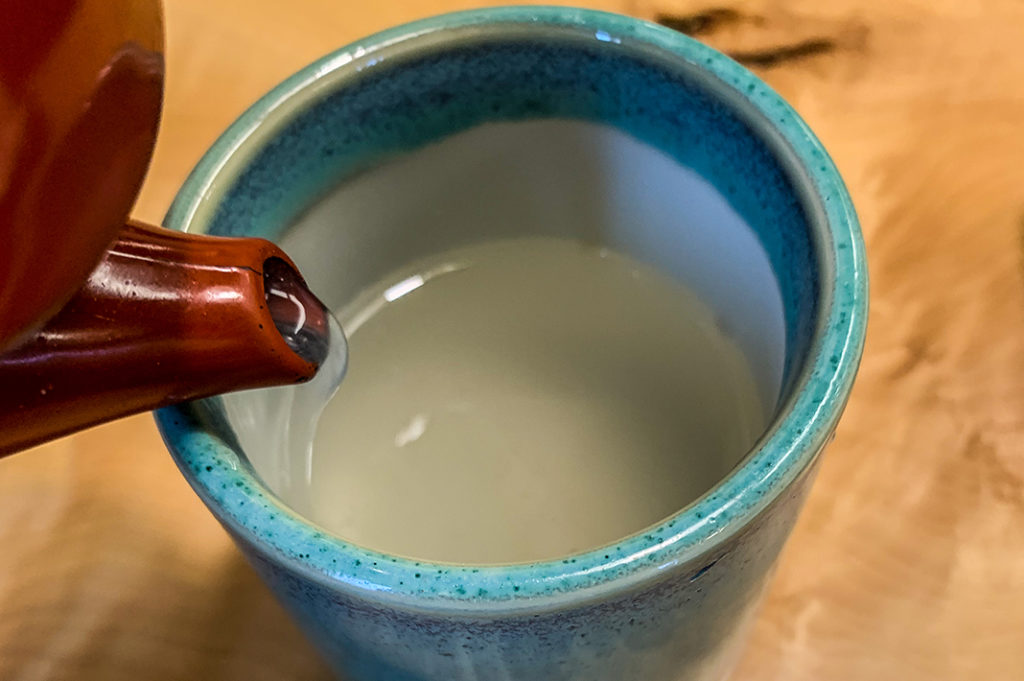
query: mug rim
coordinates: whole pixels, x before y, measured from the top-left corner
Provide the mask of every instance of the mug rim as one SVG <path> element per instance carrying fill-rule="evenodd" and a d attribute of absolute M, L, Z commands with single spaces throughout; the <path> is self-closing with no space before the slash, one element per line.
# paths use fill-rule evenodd
<path fill-rule="evenodd" d="M 582 30 L 602 42 L 625 41 L 662 50 L 713 77 L 736 106 L 745 106 L 761 116 L 790 153 L 800 177 L 792 182 L 808 186 L 821 214 L 807 216 L 816 258 L 824 262 L 815 334 L 797 379 L 766 433 L 728 475 L 690 504 L 660 522 L 610 544 L 554 560 L 500 565 L 463 565 L 389 555 L 345 541 L 299 516 L 268 490 L 207 417 L 211 401 L 198 401 L 158 410 L 156 420 L 168 448 L 187 481 L 222 524 L 234 534 L 291 569 L 332 589 L 352 590 L 367 597 L 437 610 L 485 608 L 489 611 L 524 608 L 567 597 L 578 598 L 626 588 L 654 577 L 666 568 L 686 565 L 710 554 L 745 527 L 807 470 L 833 433 L 848 398 L 863 350 L 867 318 L 867 264 L 859 225 L 848 193 L 828 153 L 795 111 L 757 76 L 722 54 L 674 30 L 639 19 L 606 12 L 565 7 L 518 6 L 478 9 L 439 15 L 385 30 L 336 50 L 290 76 L 244 112 L 205 153 L 175 197 L 163 224 L 187 232 L 201 207 L 211 205 L 230 180 L 223 176 L 228 161 L 250 154 L 285 119 L 313 104 L 325 82 L 381 49 L 426 36 L 474 26 L 529 25 Z M 704 568 L 696 563 L 690 566 L 698 576 Z"/>

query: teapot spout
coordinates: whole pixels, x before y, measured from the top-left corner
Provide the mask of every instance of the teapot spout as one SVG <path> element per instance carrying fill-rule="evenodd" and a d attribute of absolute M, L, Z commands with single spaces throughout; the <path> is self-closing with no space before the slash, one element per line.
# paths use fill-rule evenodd
<path fill-rule="evenodd" d="M 306 381 L 313 376 L 327 352 L 328 312 L 308 290 L 290 259 L 270 241 L 251 238 L 226 238 L 187 234 L 130 222 L 74 297 L 44 327 L 19 346 L 0 355 L 0 456 L 103 422 L 180 402 L 231 391 Z"/>

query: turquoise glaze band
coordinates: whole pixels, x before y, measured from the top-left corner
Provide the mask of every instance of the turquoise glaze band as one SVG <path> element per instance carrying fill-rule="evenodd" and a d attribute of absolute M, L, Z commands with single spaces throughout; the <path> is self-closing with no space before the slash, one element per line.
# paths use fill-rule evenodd
<path fill-rule="evenodd" d="M 658 525 L 614 544 L 558 561 L 502 566 L 463 566 L 412 561 L 363 549 L 330 535 L 297 516 L 264 487 L 235 445 L 216 398 L 158 411 L 157 422 L 180 468 L 202 499 L 234 534 L 261 548 L 287 569 L 325 586 L 387 603 L 439 612 L 464 611 L 498 613 L 579 599 L 596 600 L 659 578 L 664 571 L 713 554 L 725 542 L 734 538 L 807 470 L 832 434 L 849 394 L 863 347 L 867 314 L 867 272 L 862 240 L 850 198 L 828 154 L 793 110 L 759 79 L 726 57 L 672 30 L 621 16 L 569 8 L 525 7 L 479 10 L 436 17 L 380 33 L 339 50 L 298 72 L 256 103 L 207 152 L 179 193 L 164 222 L 169 228 L 274 237 L 293 215 L 334 181 L 383 158 L 486 120 L 547 116 L 592 118 L 616 125 L 675 156 L 707 177 L 752 224 L 772 224 L 783 234 L 787 228 L 767 218 L 803 220 L 799 240 L 761 238 L 773 262 L 795 274 L 780 282 L 787 311 L 787 387 L 774 424 L 737 469 L 700 499 Z M 557 69 L 582 55 L 599 74 L 635 61 L 641 89 L 629 93 L 624 79 L 594 78 L 612 89 L 596 91 L 589 102 L 584 96 L 537 98 L 524 83 L 495 109 L 468 107 L 460 97 L 475 94 L 471 88 L 431 103 L 429 119 L 403 127 L 400 116 L 356 112 L 352 100 L 331 100 L 371 89 L 381 111 L 402 111 L 412 87 L 427 92 L 446 66 L 430 66 L 432 55 L 473 54 L 474 45 L 511 50 L 529 39 L 555 61 L 532 63 L 549 83 L 564 76 Z M 608 104 L 612 95 L 653 103 L 651 79 L 701 101 L 688 106 L 712 113 L 718 142 L 741 144 L 733 150 L 679 144 L 669 129 L 684 122 L 661 109 L 626 115 Z M 329 118 L 371 132 L 363 137 L 356 135 L 327 155 L 316 128 Z M 310 152 L 293 177 L 281 169 L 281 157 Z M 757 168 L 765 181 L 737 176 L 736 170 Z M 566 79 L 567 88 L 580 80 L 578 69 Z M 317 152 L 300 146 L 313 139 Z M 299 188 L 276 194 L 275 186 Z M 635 123 L 660 119 L 664 125 Z"/>

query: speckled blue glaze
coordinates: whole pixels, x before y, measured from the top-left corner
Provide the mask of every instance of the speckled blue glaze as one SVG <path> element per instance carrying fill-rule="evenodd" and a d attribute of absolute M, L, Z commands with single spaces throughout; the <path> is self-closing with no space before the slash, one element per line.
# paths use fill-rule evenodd
<path fill-rule="evenodd" d="M 702 498 L 659 525 L 609 546 L 558 561 L 521 565 L 476 567 L 414 562 L 355 547 L 301 520 L 264 487 L 245 459 L 216 399 L 165 409 L 156 418 L 178 466 L 272 588 L 339 672 L 360 680 L 412 681 L 478 679 L 713 679 L 723 674 L 801 504 L 817 455 L 827 442 L 845 405 L 864 343 L 868 285 L 862 241 L 849 197 L 829 157 L 792 109 L 763 83 L 731 60 L 673 31 L 626 17 L 568 8 L 500 8 L 442 16 L 390 30 L 340 50 L 286 80 L 239 119 L 203 158 L 178 195 L 165 224 L 192 231 L 278 237 L 292 218 L 337 182 L 378 162 L 483 122 L 550 116 L 580 118 L 612 124 L 674 156 L 713 183 L 756 231 L 776 271 L 786 310 L 787 343 L 784 400 L 772 428 L 738 468 Z"/>

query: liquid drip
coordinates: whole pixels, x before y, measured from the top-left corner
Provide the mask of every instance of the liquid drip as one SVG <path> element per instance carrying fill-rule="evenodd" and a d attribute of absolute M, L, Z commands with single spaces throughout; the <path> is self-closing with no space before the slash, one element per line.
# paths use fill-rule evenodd
<path fill-rule="evenodd" d="M 538 237 L 486 243 L 452 251 L 391 273 L 340 310 L 356 363 L 314 427 L 324 394 L 311 385 L 227 397 L 236 404 L 229 413 L 252 463 L 271 488 L 299 513 L 344 538 L 385 552 L 426 559 L 479 564 L 552 559 L 620 539 L 680 510 L 727 474 L 763 431 L 767 419 L 745 356 L 718 326 L 713 312 L 689 290 L 667 276 L 625 256 L 569 240 Z"/>

